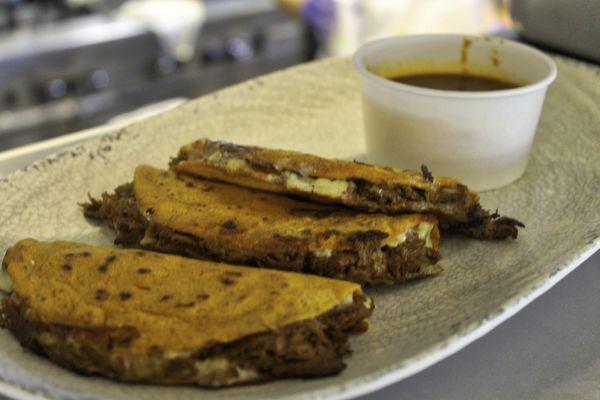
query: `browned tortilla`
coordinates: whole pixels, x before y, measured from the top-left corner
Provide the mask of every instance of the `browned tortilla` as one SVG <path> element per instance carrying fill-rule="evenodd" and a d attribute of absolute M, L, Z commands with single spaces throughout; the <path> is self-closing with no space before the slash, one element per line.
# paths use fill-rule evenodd
<path fill-rule="evenodd" d="M 94 200 L 84 206 L 87 217 L 103 219 L 117 232 L 117 243 L 129 246 L 140 246 L 155 250 L 234 263 L 303 272 L 351 280 L 361 283 L 399 283 L 410 279 L 432 275 L 441 270 L 437 267 L 439 234 L 435 218 L 419 214 L 395 216 L 359 213 L 345 209 L 306 202 L 275 194 L 242 188 L 238 186 L 187 177 L 146 166 L 139 166 L 135 172 L 133 185 L 122 186 L 113 194 L 104 194 L 101 200 Z"/>
<path fill-rule="evenodd" d="M 516 220 L 487 212 L 481 208 L 477 194 L 453 178 L 433 176 L 424 166 L 420 172 L 402 170 L 355 162 L 328 159 L 298 152 L 267 149 L 201 139 L 193 143 L 182 147 L 177 158 L 172 161 L 171 166 L 176 172 L 198 177 L 218 180 L 260 190 L 296 195 L 318 202 L 341 204 L 362 211 L 392 214 L 415 213 L 429 213 L 437 216 L 442 227 L 475 237 L 487 239 L 517 238 L 517 226 L 524 226 Z"/>
<path fill-rule="evenodd" d="M 310 352 L 312 347 L 303 331 L 319 317 L 330 324 L 336 321 L 350 330 L 360 330 L 372 307 L 359 286 L 348 282 L 285 272 L 234 266 L 143 251 L 90 246 L 71 242 L 40 242 L 26 238 L 10 248 L 3 261 L 3 270 L 12 283 L 12 296 L 3 302 L 1 322 L 15 333 L 24 345 L 38 350 L 68 367 L 88 373 L 96 373 L 122 380 L 220 385 L 272 378 L 277 373 L 268 369 L 285 368 L 281 357 L 268 360 L 261 371 L 243 352 L 232 354 L 231 346 L 259 352 L 266 351 L 260 343 L 269 344 L 279 336 L 283 347 L 290 334 L 298 335 L 299 344 Z M 329 363 L 329 373 L 341 369 L 347 335 L 338 333 L 327 340 L 312 342 L 324 348 L 327 357 L 312 356 L 312 362 Z M 205 369 L 219 370 L 214 376 Z M 334 339 L 341 340 L 339 346 L 332 343 Z M 338 319 L 345 314 L 346 322 Z"/>

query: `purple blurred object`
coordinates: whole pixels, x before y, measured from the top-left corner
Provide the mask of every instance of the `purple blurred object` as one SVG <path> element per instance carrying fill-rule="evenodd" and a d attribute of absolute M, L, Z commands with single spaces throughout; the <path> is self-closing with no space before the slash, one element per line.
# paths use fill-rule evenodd
<path fill-rule="evenodd" d="M 336 11 L 334 1 L 332 0 L 308 0 L 304 5 L 302 9 L 302 16 L 319 40 L 328 38 L 327 37 L 331 34 L 335 20 L 335 15 Z"/>

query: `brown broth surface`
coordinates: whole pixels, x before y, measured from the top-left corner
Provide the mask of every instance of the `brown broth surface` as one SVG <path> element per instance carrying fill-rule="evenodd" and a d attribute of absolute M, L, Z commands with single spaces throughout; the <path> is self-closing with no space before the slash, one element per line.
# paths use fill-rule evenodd
<path fill-rule="evenodd" d="M 420 74 L 403 76 L 388 78 L 389 80 L 413 86 L 433 89 L 455 91 L 488 91 L 512 89 L 521 86 L 512 82 L 501 80 L 494 78 L 469 74 L 447 73 L 434 73 L 430 74 Z"/>

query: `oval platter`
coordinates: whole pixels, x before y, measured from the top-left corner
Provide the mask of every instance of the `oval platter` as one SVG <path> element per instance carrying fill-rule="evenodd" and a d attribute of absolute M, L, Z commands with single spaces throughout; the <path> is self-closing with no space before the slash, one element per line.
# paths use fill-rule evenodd
<path fill-rule="evenodd" d="M 19 399 L 140 399 L 144 400 L 301 398 L 316 399 L 338 399 L 358 396 L 405 378 L 455 352 L 492 329 L 559 281 L 600 247 L 600 74 L 598 68 L 558 57 L 559 77 L 548 93 L 528 169 L 523 177 L 510 186 L 481 194 L 483 206 L 520 219 L 527 225 L 516 241 L 485 242 L 447 235 L 442 237 L 443 273 L 435 278 L 396 287 L 366 289 L 375 299 L 376 309 L 367 333 L 352 340 L 353 355 L 347 360 L 348 368 L 337 376 L 313 380 L 292 380 L 221 390 L 208 390 L 192 387 L 165 387 L 124 384 L 73 374 L 21 348 L 8 332 L 0 330 L 0 393 Z M 54 155 L 0 180 L 0 252 L 24 236 L 45 240 L 64 239 L 109 246 L 112 238 L 110 232 L 85 220 L 77 204 L 85 199 L 88 192 L 96 195 L 131 179 L 135 165 L 143 163 L 164 167 L 180 146 L 201 137 L 317 153 L 329 157 L 360 159 L 364 152 L 360 97 L 357 80 L 348 59 L 333 59 L 303 65 L 261 77 L 189 102 L 177 108 Z"/>

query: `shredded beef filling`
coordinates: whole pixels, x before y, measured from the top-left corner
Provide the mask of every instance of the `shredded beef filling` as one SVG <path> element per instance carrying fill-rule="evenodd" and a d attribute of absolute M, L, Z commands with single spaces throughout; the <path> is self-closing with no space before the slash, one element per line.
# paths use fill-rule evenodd
<path fill-rule="evenodd" d="M 257 380 L 262 381 L 280 378 L 325 376 L 337 373 L 345 367 L 343 360 L 350 352 L 348 341 L 350 335 L 365 331 L 368 326 L 366 320 L 372 313 L 372 306 L 366 307 L 364 295 L 355 294 L 353 303 L 347 306 L 340 306 L 314 319 L 294 323 L 274 331 L 251 335 L 227 344 L 218 344 L 174 358 L 162 356 L 168 349 L 150 348 L 146 354 L 129 363 L 123 361 L 123 356 L 128 357 L 128 346 L 140 335 L 135 328 L 82 328 L 56 324 L 46 324 L 30 318 L 34 314 L 14 296 L 3 300 L 0 315 L 0 326 L 9 329 L 23 346 L 51 359 L 60 365 L 87 375 L 99 375 L 118 380 L 167 384 L 194 384 L 196 374 L 195 363 L 206 359 L 223 358 L 242 368 L 258 372 Z"/>
<path fill-rule="evenodd" d="M 418 238 L 416 234 L 411 234 L 403 245 L 397 247 L 381 246 L 382 238 L 357 240 L 349 238 L 352 243 L 352 250 L 334 251 L 329 258 L 321 258 L 309 252 L 297 251 L 274 251 L 267 254 L 258 254 L 238 253 L 235 249 L 210 244 L 194 236 L 172 230 L 156 224 L 151 224 L 149 231 L 155 241 L 144 246 L 149 249 L 203 259 L 298 272 L 310 273 L 318 275 L 350 280 L 361 283 L 388 284 L 403 282 L 411 279 L 433 275 L 442 271 L 440 267 L 430 267 L 439 260 L 439 253 L 424 246 L 424 242 Z M 380 269 L 374 266 L 381 265 Z"/>
<path fill-rule="evenodd" d="M 407 185 L 396 185 L 390 188 L 385 188 L 360 179 L 351 180 L 354 189 L 351 194 L 352 199 L 358 204 L 373 210 L 385 210 L 392 212 L 399 209 L 403 209 L 413 212 L 423 212 L 424 208 L 431 210 L 443 219 L 465 219 L 468 213 L 469 201 L 469 192 L 466 186 L 458 185 L 456 189 L 443 189 L 437 192 L 428 191 Z M 451 207 L 451 212 L 446 210 Z"/>
<path fill-rule="evenodd" d="M 383 284 L 394 284 L 417 278 L 434 275 L 441 271 L 441 267 L 431 267 L 439 260 L 439 253 L 425 246 L 423 241 L 415 234 L 409 234 L 405 242 L 397 247 L 382 246 L 381 241 L 386 237 L 384 232 L 376 232 L 380 235 L 351 235 L 346 239 L 350 245 L 346 250 L 334 250 L 329 257 L 321 257 L 307 250 L 301 238 L 274 235 L 274 240 L 281 241 L 282 246 L 273 246 L 273 251 L 267 254 L 259 253 L 240 252 L 233 246 L 229 246 L 223 241 L 212 241 L 173 230 L 165 226 L 149 222 L 139 213 L 135 200 L 132 184 L 126 184 L 117 188 L 114 194 L 103 194 L 101 200 L 91 199 L 89 203 L 83 204 L 85 217 L 106 220 L 108 226 L 117 233 L 115 243 L 128 247 L 142 247 L 152 250 L 182 255 L 188 257 L 314 274 L 350 280 L 360 283 Z M 324 235 L 335 233 L 334 229 Z"/>
<path fill-rule="evenodd" d="M 411 212 L 431 212 L 437 216 L 442 229 L 461 233 L 473 237 L 483 239 L 504 239 L 510 237 L 514 239 L 518 236 L 517 227 L 525 227 L 520 221 L 507 217 L 500 216 L 496 213 L 492 214 L 485 210 L 478 204 L 472 204 L 469 199 L 470 194 L 468 188 L 463 185 L 458 185 L 456 190 L 450 189 L 442 189 L 437 192 L 429 192 L 415 187 L 398 185 L 390 189 L 384 190 L 379 186 L 363 180 L 352 180 L 354 190 L 351 195 L 351 200 L 355 206 L 360 207 L 368 211 L 374 210 L 392 212 L 399 209 L 407 210 Z"/>
<path fill-rule="evenodd" d="M 518 227 L 524 228 L 526 226 L 521 222 L 512 218 L 498 215 L 497 212 L 490 214 L 490 212 L 481 208 L 478 203 L 474 208 L 469 211 L 468 217 L 466 222 L 461 222 L 445 225 L 440 221 L 441 227 L 473 237 L 491 240 L 501 240 L 509 237 L 515 239 L 518 237 Z"/>
<path fill-rule="evenodd" d="M 280 330 L 279 332 L 255 335 L 230 344 L 213 346 L 206 351 L 199 354 L 203 358 L 222 355 L 245 368 L 254 368 L 259 370 L 261 375 L 271 378 L 282 378 L 298 376 L 305 377 L 315 377 L 333 374 L 342 370 L 345 366 L 342 359 L 350 353 L 348 339 L 349 335 L 366 331 L 368 326 L 366 319 L 372 314 L 372 308 L 368 308 L 363 304 L 365 300 L 364 296 L 355 295 L 354 301 L 350 306 L 337 308 L 315 319 L 293 324 Z"/>
<path fill-rule="evenodd" d="M 140 213 L 137 207 L 133 189 L 133 184 L 125 184 L 116 188 L 114 194 L 103 193 L 100 199 L 95 199 L 89 196 L 89 202 L 82 204 L 84 211 L 84 215 L 89 218 L 104 220 L 111 229 L 116 232 L 115 244 L 126 246 L 133 246 L 138 244 L 143 239 L 146 228 L 146 219 Z"/>

